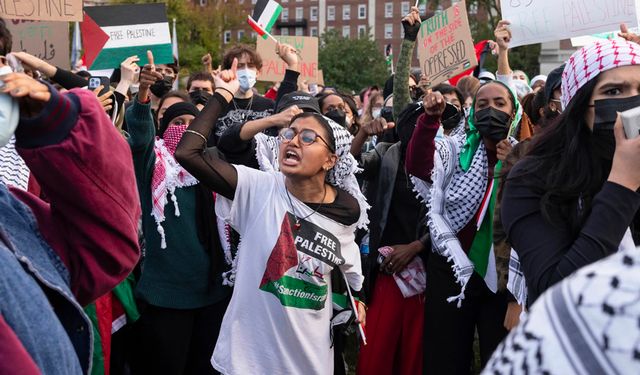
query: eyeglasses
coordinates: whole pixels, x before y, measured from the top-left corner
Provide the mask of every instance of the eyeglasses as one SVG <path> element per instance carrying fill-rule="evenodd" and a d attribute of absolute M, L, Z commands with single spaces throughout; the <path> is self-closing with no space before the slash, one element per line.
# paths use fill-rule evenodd
<path fill-rule="evenodd" d="M 291 142 L 297 135 L 302 145 L 309 146 L 314 143 L 319 138 L 333 154 L 335 151 L 322 136 L 319 135 L 314 131 L 310 129 L 304 129 L 298 132 L 293 128 L 285 128 L 280 131 L 280 139 L 284 144 Z"/>

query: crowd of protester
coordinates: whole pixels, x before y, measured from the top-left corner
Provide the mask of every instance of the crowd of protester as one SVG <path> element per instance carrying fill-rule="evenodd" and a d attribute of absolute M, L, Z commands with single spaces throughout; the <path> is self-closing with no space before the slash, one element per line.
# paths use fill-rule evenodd
<path fill-rule="evenodd" d="M 143 67 L 137 55 L 123 61 L 107 86 L 89 90 L 90 73 L 57 68 L 25 52 L 10 53 L 13 39 L 4 22 L 0 22 L 0 356 L 0 374 L 359 374 L 572 374 L 640 373 L 640 255 L 640 137 L 625 133 L 619 113 L 640 106 L 640 37 L 621 27 L 620 40 L 604 40 L 577 50 L 563 66 L 529 80 L 526 73 L 509 66 L 510 22 L 499 21 L 492 46 L 497 60 L 496 74 L 481 69 L 458 80 L 429 87 L 425 77 L 410 68 L 421 20 L 415 6 L 402 20 L 404 35 L 395 72 L 382 87 L 369 86 L 356 93 L 300 82 L 299 55 L 293 46 L 278 43 L 274 48 L 287 67 L 282 80 L 262 95 L 255 88 L 263 62 L 251 46 L 238 45 L 226 50 L 216 71 L 210 55 L 203 56 L 203 70 L 190 74 L 185 89 L 177 89 L 178 64 L 155 64 L 151 51 Z"/>

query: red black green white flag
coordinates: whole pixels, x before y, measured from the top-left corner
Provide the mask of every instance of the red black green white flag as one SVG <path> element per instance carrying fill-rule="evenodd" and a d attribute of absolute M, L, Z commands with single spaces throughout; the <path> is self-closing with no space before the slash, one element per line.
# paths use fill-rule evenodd
<path fill-rule="evenodd" d="M 267 39 L 268 35 L 279 17 L 283 7 L 274 0 L 257 0 L 252 16 L 248 16 L 248 23 L 263 39 Z"/>
<path fill-rule="evenodd" d="M 139 65 L 147 64 L 146 50 L 151 50 L 154 56 L 155 63 L 164 64 L 173 62 L 172 44 L 166 12 L 166 6 L 162 3 L 148 4 L 84 7 L 85 18 L 81 25 L 82 33 L 82 40 L 85 51 L 86 66 L 91 70 L 118 68 L 123 60 L 132 55 L 137 55 L 140 59 Z"/>

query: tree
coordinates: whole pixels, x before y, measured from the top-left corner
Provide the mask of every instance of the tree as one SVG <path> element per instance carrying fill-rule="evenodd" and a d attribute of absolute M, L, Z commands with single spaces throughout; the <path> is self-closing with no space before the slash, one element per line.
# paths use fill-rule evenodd
<path fill-rule="evenodd" d="M 388 75 L 385 58 L 375 42 L 367 38 L 347 39 L 334 30 L 330 30 L 321 36 L 319 56 L 319 65 L 323 72 L 324 81 L 327 86 L 333 86 L 346 91 L 358 91 L 365 87 L 373 85 L 383 85 Z"/>

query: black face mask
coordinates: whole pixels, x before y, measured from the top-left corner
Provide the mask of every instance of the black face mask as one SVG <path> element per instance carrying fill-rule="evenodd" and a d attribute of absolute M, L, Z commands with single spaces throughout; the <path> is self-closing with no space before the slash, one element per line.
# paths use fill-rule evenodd
<path fill-rule="evenodd" d="M 173 79 L 172 78 L 167 76 L 151 85 L 150 90 L 156 97 L 161 98 L 170 91 L 171 91 L 173 83 Z"/>
<path fill-rule="evenodd" d="M 506 139 L 509 131 L 511 116 L 508 114 L 492 107 L 488 107 L 475 113 L 474 120 L 474 124 L 481 136 L 488 138 L 496 142 Z"/>
<path fill-rule="evenodd" d="M 338 124 L 346 128 L 346 115 L 344 111 L 338 109 L 334 109 L 324 114 L 327 117 L 334 121 Z"/>
<path fill-rule="evenodd" d="M 197 90 L 190 92 L 189 95 L 193 104 L 196 105 L 200 104 L 202 105 L 206 105 L 212 96 L 213 95 L 208 92 L 203 90 Z"/>
<path fill-rule="evenodd" d="M 443 113 L 441 122 L 443 129 L 448 130 L 453 129 L 458 126 L 462 118 L 463 112 L 455 106 L 447 102 L 445 109 Z"/>
<path fill-rule="evenodd" d="M 385 119 L 385 121 L 390 122 L 394 122 L 393 115 L 393 108 L 391 107 L 384 107 L 381 109 L 380 116 L 380 117 Z"/>
<path fill-rule="evenodd" d="M 640 95 L 618 99 L 608 99 L 598 100 L 594 102 L 594 110 L 595 114 L 592 135 L 592 145 L 594 153 L 606 160 L 612 160 L 615 150 L 615 138 L 613 130 L 618 112 L 622 112 L 640 106 Z"/>

